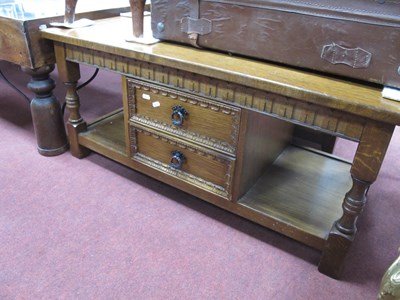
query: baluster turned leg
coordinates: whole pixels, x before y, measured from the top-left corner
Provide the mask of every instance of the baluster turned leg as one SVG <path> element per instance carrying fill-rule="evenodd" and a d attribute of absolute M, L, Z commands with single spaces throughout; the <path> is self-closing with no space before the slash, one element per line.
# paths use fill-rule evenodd
<path fill-rule="evenodd" d="M 34 97 L 31 102 L 31 111 L 35 133 L 36 135 L 38 152 L 45 156 L 53 156 L 58 155 L 64 152 L 68 149 L 68 144 L 62 115 L 60 105 L 58 101 L 52 92 L 55 87 L 54 79 L 51 79 L 49 74 L 54 70 L 54 65 L 47 65 L 37 69 L 31 69 L 22 67 L 23 71 L 31 76 L 31 80 L 28 85 L 28 88 L 34 93 Z"/>
<path fill-rule="evenodd" d="M 364 129 L 353 163 L 351 170 L 353 185 L 349 192 L 346 195 L 343 202 L 343 215 L 333 225 L 323 250 L 319 266 L 319 271 L 333 278 L 338 278 L 342 272 L 345 257 L 354 239 L 357 230 L 356 223 L 366 203 L 366 193 L 370 185 L 375 181 L 386 153 L 394 128 L 394 126 L 369 123 Z"/>
<path fill-rule="evenodd" d="M 60 78 L 67 88 L 66 98 L 66 102 L 69 115 L 67 125 L 67 131 L 70 144 L 70 150 L 72 155 L 76 157 L 81 158 L 89 154 L 89 150 L 79 144 L 79 133 L 87 130 L 87 125 L 81 116 L 79 111 L 80 105 L 80 100 L 77 91 L 77 83 L 80 78 L 80 71 L 79 64 L 77 63 L 67 61 L 66 56 L 66 50 L 62 44 L 55 42 L 54 47 L 58 70 Z"/>
<path fill-rule="evenodd" d="M 343 214 L 341 218 L 335 222 L 331 230 L 323 251 L 321 260 L 319 266 L 319 271 L 334 278 L 338 278 L 342 274 L 343 262 L 345 257 L 354 239 L 357 230 L 356 225 L 357 219 L 361 214 L 366 202 L 366 192 L 371 183 L 364 182 L 352 176 L 353 181 L 353 185 L 349 192 L 345 196 L 342 207 L 343 209 Z"/>
<path fill-rule="evenodd" d="M 80 106 L 80 101 L 79 97 L 77 93 L 77 81 L 72 82 L 64 82 L 67 89 L 66 98 L 66 106 L 69 112 L 68 122 L 67 125 L 67 129 L 70 145 L 70 150 L 73 156 L 80 158 L 89 155 L 89 150 L 86 148 L 79 145 L 78 134 L 87 130 L 87 125 L 80 114 L 79 110 Z"/>

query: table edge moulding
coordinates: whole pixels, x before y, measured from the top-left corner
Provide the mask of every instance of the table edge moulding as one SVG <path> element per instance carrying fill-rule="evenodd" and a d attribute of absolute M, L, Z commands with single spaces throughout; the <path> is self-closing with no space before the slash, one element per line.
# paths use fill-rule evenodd
<path fill-rule="evenodd" d="M 131 21 L 126 18 L 117 17 L 97 21 L 92 27 L 69 30 L 50 28 L 42 31 L 42 37 L 53 40 L 59 74 L 67 89 L 66 101 L 69 112 L 67 127 L 72 155 L 81 158 L 94 151 L 220 207 L 285 235 L 321 251 L 319 271 L 337 279 L 341 274 L 345 259 L 356 233 L 356 222 L 366 204 L 366 192 L 377 177 L 395 126 L 400 123 L 400 104 L 381 98 L 381 87 L 304 71 L 260 61 L 163 42 L 152 45 L 143 45 L 124 41 L 131 29 Z M 88 125 L 79 112 L 80 100 L 76 90 L 80 64 L 95 66 L 122 75 L 123 107 Z M 358 146 L 353 162 L 348 162 L 325 152 L 292 144 L 293 128 L 299 126 L 356 142 Z M 225 129 L 207 134 L 208 126 Z M 184 107 L 187 111 L 175 111 L 176 107 Z M 171 109 L 174 120 L 170 123 Z M 177 156 L 175 148 L 179 150 L 181 156 Z"/>

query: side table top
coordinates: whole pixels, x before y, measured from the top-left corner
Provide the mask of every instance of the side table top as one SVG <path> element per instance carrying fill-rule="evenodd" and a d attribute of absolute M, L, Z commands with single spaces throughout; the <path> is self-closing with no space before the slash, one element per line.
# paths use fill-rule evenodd
<path fill-rule="evenodd" d="M 23 0 L 21 1 L 8 1 L 5 3 L 0 3 L 0 60 L 4 60 L 32 69 L 41 67 L 45 65 L 54 63 L 53 49 L 51 43 L 40 38 L 39 30 L 39 26 L 43 25 L 47 25 L 51 22 L 62 22 L 64 18 L 65 1 L 58 0 L 56 1 Z M 111 3 L 100 3 L 93 5 L 93 2 L 88 0 L 81 0 L 77 6 L 77 19 L 84 18 L 96 19 L 117 16 L 122 12 L 129 11 L 129 4 L 123 0 L 116 0 Z"/>

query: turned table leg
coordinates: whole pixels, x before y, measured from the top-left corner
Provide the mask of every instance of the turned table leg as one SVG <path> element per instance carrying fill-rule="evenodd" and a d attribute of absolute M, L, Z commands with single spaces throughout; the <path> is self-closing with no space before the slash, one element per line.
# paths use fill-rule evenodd
<path fill-rule="evenodd" d="M 324 247 L 319 265 L 319 271 L 333 278 L 338 278 L 341 274 L 345 257 L 349 249 L 357 231 L 356 224 L 358 218 L 361 214 L 366 202 L 366 193 L 370 185 L 375 181 L 386 153 L 394 128 L 392 125 L 370 123 L 365 126 L 353 163 L 351 170 L 351 174 L 353 182 L 353 186 L 345 196 L 343 203 L 343 215 L 333 225 Z"/>
<path fill-rule="evenodd" d="M 54 81 L 50 78 L 49 74 L 54 70 L 54 65 L 48 65 L 37 69 L 31 69 L 22 67 L 23 71 L 31 76 L 31 80 L 28 84 L 28 88 L 34 93 L 34 97 L 31 102 L 31 111 L 35 133 L 36 134 L 38 151 L 41 154 L 45 156 L 53 156 L 58 155 L 64 152 L 68 149 L 68 144 L 60 105 L 56 98 L 52 92 L 55 87 Z"/>
<path fill-rule="evenodd" d="M 80 105 L 80 101 L 79 97 L 77 93 L 77 81 L 66 81 L 64 83 L 67 88 L 66 101 L 66 106 L 69 112 L 69 116 L 67 124 L 67 128 L 70 145 L 70 150 L 72 155 L 76 157 L 80 158 L 84 157 L 88 155 L 90 151 L 86 148 L 79 145 L 78 134 L 87 130 L 87 125 L 81 116 L 79 111 Z"/>
<path fill-rule="evenodd" d="M 80 114 L 79 110 L 80 108 L 80 100 L 77 91 L 77 83 L 80 78 L 80 69 L 78 63 L 70 62 L 66 60 L 66 55 L 64 47 L 55 41 L 54 47 L 58 70 L 60 79 L 65 85 L 67 89 L 66 98 L 66 104 L 69 114 L 67 124 L 66 126 L 70 145 L 70 151 L 73 156 L 80 158 L 87 156 L 90 152 L 90 150 L 84 147 L 79 144 L 79 133 L 83 132 L 87 130 L 87 125 Z"/>

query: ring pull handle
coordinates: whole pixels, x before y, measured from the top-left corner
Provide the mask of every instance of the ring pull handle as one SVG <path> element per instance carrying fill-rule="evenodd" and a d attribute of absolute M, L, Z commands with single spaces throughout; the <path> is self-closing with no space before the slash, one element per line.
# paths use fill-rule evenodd
<path fill-rule="evenodd" d="M 184 107 L 180 106 L 174 106 L 172 109 L 171 122 L 172 120 L 173 125 L 178 126 L 182 126 L 184 122 L 184 120 L 189 114 L 185 109 Z"/>
<path fill-rule="evenodd" d="M 170 162 L 170 167 L 175 168 L 173 169 L 181 170 L 183 163 L 185 160 L 185 156 L 180 151 L 176 150 L 172 152 L 172 156 Z"/>

